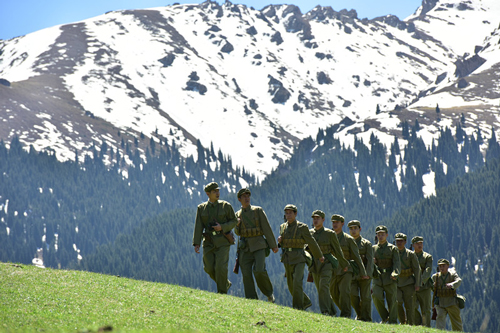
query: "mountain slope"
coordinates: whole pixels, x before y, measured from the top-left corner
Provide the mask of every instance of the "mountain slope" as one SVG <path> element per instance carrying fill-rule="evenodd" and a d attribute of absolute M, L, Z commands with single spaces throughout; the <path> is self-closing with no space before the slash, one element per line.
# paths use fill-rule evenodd
<path fill-rule="evenodd" d="M 236 165 L 252 172 L 261 178 L 291 156 L 295 144 L 323 128 L 349 118 L 363 127 L 374 114 L 377 104 L 383 110 L 393 110 L 409 104 L 431 87 L 442 73 L 452 76 L 458 56 L 454 42 L 449 41 L 450 35 L 459 34 L 463 22 L 480 31 L 473 39 L 460 43 L 463 47 L 471 50 L 485 38 L 499 11 L 495 1 L 487 0 L 473 10 L 462 11 L 463 21 L 453 21 L 446 12 L 434 7 L 405 21 L 392 17 L 359 20 L 355 11 L 335 11 L 328 7 L 318 7 L 303 15 L 296 6 L 272 5 L 260 11 L 227 2 L 222 6 L 210 1 L 197 5 L 177 5 L 142 10 L 113 12 L 83 21 L 51 28 L 0 43 L 0 92 L 2 116 L 0 135 L 6 139 L 17 133 L 23 143 L 39 149 L 52 148 L 60 160 L 73 159 L 75 149 L 85 154 L 95 142 L 98 147 L 105 143 L 117 151 L 123 138 L 131 144 L 137 140 L 144 154 L 151 140 L 177 145 L 183 155 L 196 157 L 196 139 L 205 147 L 214 146 L 230 156 Z M 438 34 L 440 21 L 447 19 L 450 24 L 446 34 Z M 384 132 L 385 119 L 379 119 L 376 127 Z M 491 24 L 479 23 L 478 16 L 483 17 Z M 394 121 L 388 127 L 396 131 L 398 122 Z"/>

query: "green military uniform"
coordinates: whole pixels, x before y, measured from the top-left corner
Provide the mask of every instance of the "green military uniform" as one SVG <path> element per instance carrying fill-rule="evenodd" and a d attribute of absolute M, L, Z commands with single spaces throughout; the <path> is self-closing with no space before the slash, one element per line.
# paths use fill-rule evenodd
<path fill-rule="evenodd" d="M 401 272 L 400 272 L 397 284 L 398 288 L 397 296 L 398 306 L 398 316 L 401 324 L 406 324 L 415 325 L 414 314 L 415 316 L 415 293 L 416 295 L 415 287 L 421 285 L 421 274 L 418 260 L 414 252 L 406 248 L 402 250 L 398 250 L 401 266 Z M 407 236 L 399 232 L 395 237 L 396 240 L 401 239 L 406 241 Z"/>
<path fill-rule="evenodd" d="M 193 246 L 200 245 L 203 235 L 203 255 L 204 271 L 217 283 L 217 292 L 226 294 L 231 284 L 228 278 L 228 266 L 230 247 L 231 244 L 223 234 L 231 231 L 235 226 L 237 222 L 233 208 L 228 202 L 222 200 L 218 200 L 213 203 L 209 201 L 198 205 L 193 236 Z M 205 193 L 218 188 L 217 183 L 211 183 L 205 187 Z M 222 231 L 218 232 L 213 229 L 213 225 L 215 221 L 221 225 Z"/>
<path fill-rule="evenodd" d="M 245 294 L 245 298 L 258 299 L 257 293 L 255 287 L 254 278 L 261 292 L 269 298 L 273 297 L 273 287 L 265 267 L 266 250 L 278 247 L 277 246 L 276 240 L 264 210 L 260 207 L 251 205 L 249 208 L 241 209 L 235 214 L 239 221 L 236 226 L 235 233 L 240 236 L 239 247 L 239 262 L 242 273 Z"/>
<path fill-rule="evenodd" d="M 462 280 L 455 271 L 451 272 L 449 271 L 444 277 L 441 273 L 437 273 L 432 276 L 433 283 L 437 283 L 437 299 L 435 307 L 437 312 L 436 325 L 436 329 L 446 330 L 446 316 L 449 315 L 453 331 L 463 331 L 462 322 L 459 309 L 456 298 L 457 294 L 456 290 L 461 284 Z M 449 265 L 449 261 L 445 259 L 439 259 L 438 264 L 444 263 Z M 452 289 L 447 289 L 445 285 L 449 283 L 453 284 Z"/>
<path fill-rule="evenodd" d="M 373 273 L 374 262 L 373 261 L 373 248 L 371 242 L 361 236 L 354 240 L 358 247 L 361 259 L 366 270 L 366 274 L 370 279 L 362 279 L 360 274 L 354 275 L 351 284 L 351 304 L 355 311 L 358 319 L 359 320 L 370 322 L 372 321 L 371 314 L 371 280 Z M 348 227 L 352 225 L 356 225 L 360 227 L 360 222 L 356 220 L 349 222 Z"/>
<path fill-rule="evenodd" d="M 311 266 L 310 271 L 312 274 L 314 282 L 318 292 L 320 311 L 324 314 L 335 316 L 336 312 L 335 306 L 329 291 L 332 275 L 334 268 L 329 260 L 325 260 L 322 264 L 318 259 L 314 259 L 313 265 Z M 350 265 L 345 258 L 341 249 L 335 231 L 323 227 L 318 230 L 314 229 L 310 229 L 311 234 L 318 244 L 323 254 L 332 254 L 337 260 L 342 269 Z M 324 217 L 324 213 L 321 211 L 320 216 Z"/>
<path fill-rule="evenodd" d="M 383 322 L 387 322 L 391 324 L 397 324 L 397 318 L 398 314 L 397 305 L 397 282 L 390 277 L 398 278 L 400 270 L 400 260 L 397 247 L 392 244 L 386 242 L 383 244 L 376 244 L 373 246 L 374 254 L 374 261 L 377 271 L 374 273 L 372 298 L 376 309 L 381 317 Z M 376 231 L 383 231 L 387 232 L 387 228 L 384 226 L 377 226 Z M 388 307 L 388 310 L 385 306 L 384 299 L 384 292 Z"/>
<path fill-rule="evenodd" d="M 308 247 L 315 258 L 322 258 L 322 253 L 317 243 L 310 233 L 307 225 L 298 221 L 291 222 L 293 223 L 286 222 L 280 225 L 280 230 L 282 254 L 281 259 L 285 267 L 288 289 L 292 296 L 293 307 L 297 309 L 304 310 L 312 305 L 310 298 L 303 292 L 303 284 L 304 270 L 306 262 L 306 256 L 304 248 L 307 243 Z M 294 205 L 287 205 L 284 209 L 293 209 L 296 213 L 297 209 Z"/>
<path fill-rule="evenodd" d="M 420 253 L 415 252 L 421 269 L 421 285 L 419 291 L 416 292 L 415 315 L 415 324 L 430 327 L 431 325 L 431 315 L 432 293 L 432 289 L 433 285 L 431 276 L 432 272 L 433 258 L 430 254 L 422 250 Z M 423 237 L 417 236 L 412 239 L 412 243 L 423 241 Z M 421 312 L 417 311 L 419 306 Z"/>
<path fill-rule="evenodd" d="M 330 292 L 335 303 L 340 308 L 340 316 L 350 318 L 351 316 L 351 285 L 353 274 L 353 269 L 351 264 L 345 273 L 341 267 L 337 267 L 334 271 L 333 279 L 330 284 Z M 341 231 L 337 236 L 343 253 L 346 260 L 353 261 L 358 267 L 359 271 L 359 275 L 364 276 L 366 275 L 366 271 L 359 253 L 358 245 L 356 243 L 353 237 Z M 332 221 L 334 218 L 332 215 Z"/>

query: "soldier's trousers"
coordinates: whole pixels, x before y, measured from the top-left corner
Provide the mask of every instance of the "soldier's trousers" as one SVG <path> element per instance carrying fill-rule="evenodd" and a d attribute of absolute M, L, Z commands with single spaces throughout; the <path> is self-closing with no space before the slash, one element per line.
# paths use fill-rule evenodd
<path fill-rule="evenodd" d="M 446 330 L 446 315 L 449 315 L 453 331 L 463 331 L 462 320 L 461 321 L 460 310 L 457 305 L 453 305 L 448 307 L 441 307 L 438 305 L 436 305 L 437 316 L 436 319 L 436 329 Z"/>
<path fill-rule="evenodd" d="M 431 325 L 431 314 L 432 292 L 432 288 L 427 288 L 416 292 L 415 312 L 415 325 L 420 325 L 430 327 Z M 420 305 L 420 312 L 417 310 Z"/>
<path fill-rule="evenodd" d="M 398 311 L 397 308 L 397 285 L 395 281 L 391 283 L 386 285 L 373 284 L 372 290 L 373 290 L 372 298 L 375 306 L 383 322 L 387 322 L 390 324 L 397 324 Z M 388 301 L 387 302 L 388 308 L 386 308 L 384 300 Z"/>
<path fill-rule="evenodd" d="M 242 274 L 245 294 L 245 298 L 258 299 L 258 297 L 255 286 L 254 277 L 258 287 L 264 295 L 270 297 L 273 293 L 273 287 L 267 272 L 265 262 L 266 257 L 265 254 L 265 249 L 261 249 L 253 252 L 247 251 L 240 251 L 239 258 L 239 262 Z"/>
<path fill-rule="evenodd" d="M 340 316 L 342 317 L 351 318 L 351 302 L 350 298 L 351 294 L 351 290 L 352 272 L 346 272 L 341 275 L 333 274 L 332 280 L 330 284 L 330 293 L 335 304 L 339 307 L 340 311 Z"/>
<path fill-rule="evenodd" d="M 303 310 L 311 306 L 312 303 L 309 297 L 304 293 L 303 288 L 304 273 L 305 263 L 301 263 L 297 264 L 284 264 L 285 268 L 286 276 L 287 280 L 287 284 L 289 291 L 292 296 L 292 300 L 293 308 Z"/>
<path fill-rule="evenodd" d="M 324 263 L 320 269 L 318 273 L 312 272 L 313 279 L 318 293 L 319 305 L 321 313 L 332 316 L 336 316 L 336 309 L 329 290 L 332 277 L 333 269 L 331 263 Z"/>
<path fill-rule="evenodd" d="M 401 324 L 415 325 L 414 314 L 415 316 L 415 306 L 414 308 L 415 300 L 415 284 L 411 284 L 406 286 L 400 287 L 397 288 L 398 317 Z"/>
<path fill-rule="evenodd" d="M 227 294 L 229 288 L 231 284 L 228 279 L 228 266 L 230 247 L 229 245 L 217 248 L 213 245 L 203 246 L 203 257 L 204 269 L 207 274 L 216 282 L 217 288 L 217 293 Z"/>
<path fill-rule="evenodd" d="M 372 321 L 371 314 L 371 279 L 353 279 L 351 283 L 351 304 L 355 311 L 357 315 L 357 319 L 360 320 L 370 322 Z"/>

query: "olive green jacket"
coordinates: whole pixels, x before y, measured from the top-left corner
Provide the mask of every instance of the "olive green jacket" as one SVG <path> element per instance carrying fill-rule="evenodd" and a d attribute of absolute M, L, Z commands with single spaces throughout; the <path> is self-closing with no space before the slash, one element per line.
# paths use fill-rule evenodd
<path fill-rule="evenodd" d="M 376 244 L 373 246 L 374 254 L 374 263 L 377 265 L 377 269 L 381 274 L 377 277 L 374 276 L 373 284 L 381 286 L 388 285 L 397 281 L 392 280 L 391 277 L 398 278 L 401 268 L 400 259 L 397 247 L 392 244 L 386 242 L 383 244 Z M 386 267 L 382 267 L 382 262 L 390 262 L 390 266 Z"/>
<path fill-rule="evenodd" d="M 245 237 L 246 246 L 240 249 L 243 251 L 248 251 L 252 252 L 269 247 L 271 249 L 276 248 L 277 246 L 276 240 L 273 232 L 271 228 L 267 217 L 264 211 L 261 207 L 252 205 L 245 209 L 241 209 L 235 214 L 237 219 L 239 219 L 236 225 L 235 230 L 236 235 L 241 236 L 240 231 L 242 227 L 253 228 L 257 225 L 259 225 L 263 235 L 251 237 Z M 252 225 L 247 221 L 251 220 Z"/>
<path fill-rule="evenodd" d="M 214 245 L 217 247 L 228 245 L 230 245 L 225 236 L 220 233 L 212 234 L 213 230 L 210 225 L 214 222 L 214 218 L 222 227 L 222 232 L 226 233 L 232 230 L 235 226 L 237 222 L 233 208 L 229 203 L 223 200 L 219 200 L 213 204 L 208 201 L 198 205 L 193 235 L 193 246 L 200 245 L 202 240 L 203 232 L 211 233 L 210 239 L 204 239 L 203 246 Z"/>
<path fill-rule="evenodd" d="M 355 241 L 353 237 L 348 234 L 344 232 L 340 232 L 342 233 L 336 234 L 345 259 L 348 260 L 353 260 L 357 265 L 359 269 L 359 273 L 362 277 L 366 275 L 366 271 L 364 265 L 360 256 L 358 246 Z M 335 269 L 334 274 L 338 275 L 342 275 L 349 272 L 353 273 L 353 269 L 350 264 L 347 272 L 344 272 L 340 266 Z"/>
<path fill-rule="evenodd" d="M 437 283 L 438 293 L 440 289 L 441 290 L 446 290 L 445 284 L 452 283 L 453 286 L 451 290 L 456 290 L 461 284 L 462 280 L 455 271 L 451 271 L 449 270 L 447 274 L 443 277 L 441 273 L 437 273 L 432 276 L 433 283 Z M 456 296 L 445 297 L 439 296 L 438 305 L 441 307 L 447 307 L 457 305 Z"/>
<path fill-rule="evenodd" d="M 398 287 L 402 287 L 413 284 L 416 286 L 421 286 L 421 275 L 420 266 L 417 257 L 413 251 L 406 248 L 402 250 L 398 250 L 401 265 L 401 269 L 400 274 L 398 280 Z M 412 274 L 408 276 L 407 274 Z"/>
<path fill-rule="evenodd" d="M 358 247 L 360 256 L 363 262 L 366 271 L 366 275 L 371 278 L 373 277 L 374 261 L 373 253 L 373 249 L 372 245 L 370 241 L 360 236 L 355 241 Z M 361 279 L 361 275 L 359 274 L 353 277 L 353 279 Z"/>
<path fill-rule="evenodd" d="M 315 258 L 322 258 L 322 253 L 315 239 L 310 235 L 309 229 L 307 225 L 299 221 L 295 221 L 291 223 L 286 222 L 280 225 L 280 236 L 284 239 L 296 239 L 303 240 L 309 247 L 310 252 L 312 253 Z M 306 262 L 306 257 L 304 249 L 292 249 L 282 247 L 283 252 L 282 253 L 281 261 L 285 264 L 293 265 Z"/>
<path fill-rule="evenodd" d="M 350 265 L 346 259 L 345 259 L 335 232 L 332 230 L 324 227 L 318 230 L 314 229 L 309 229 L 311 234 L 318 244 L 323 254 L 330 253 L 339 261 L 339 265 L 342 269 Z M 328 265 L 330 262 L 326 259 L 323 264 L 317 259 L 315 257 L 314 264 L 312 271 L 314 273 L 319 273 L 324 265 Z"/>
<path fill-rule="evenodd" d="M 431 276 L 432 274 L 433 256 L 428 253 L 424 251 L 420 253 L 415 252 L 421 269 L 421 282 L 422 280 L 420 291 L 425 290 L 429 288 L 432 288 L 433 284 Z"/>

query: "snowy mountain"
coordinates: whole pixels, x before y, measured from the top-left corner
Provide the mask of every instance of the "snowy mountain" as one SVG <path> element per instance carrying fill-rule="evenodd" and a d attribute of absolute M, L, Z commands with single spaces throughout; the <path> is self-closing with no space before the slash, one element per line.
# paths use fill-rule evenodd
<path fill-rule="evenodd" d="M 356 135 L 367 140 L 374 131 L 389 147 L 394 135 L 401 134 L 400 122 L 418 119 L 430 141 L 440 126 L 454 126 L 463 112 L 466 130 L 470 135 L 479 125 L 484 134 L 491 135 L 491 129 L 499 130 L 500 87 L 498 77 L 500 62 L 499 38 L 500 4 L 497 0 L 473 1 L 449 1 L 424 0 L 421 7 L 404 22 L 393 16 L 359 20 L 354 10 L 338 12 L 329 7 L 317 7 L 305 14 L 292 5 L 271 5 L 259 10 L 226 2 L 223 6 L 209 0 L 199 5 L 174 5 L 158 8 L 112 12 L 80 22 L 49 28 L 24 36 L 0 42 L 0 138 L 7 139 L 17 134 L 24 145 L 32 145 L 37 149 L 52 149 L 60 160 L 74 159 L 76 150 L 81 157 L 92 145 L 100 146 L 104 142 L 115 150 L 123 150 L 123 141 L 138 145 L 144 152 L 152 140 L 177 146 L 185 156 L 196 155 L 198 139 L 205 148 L 212 147 L 231 157 L 234 164 L 262 178 L 292 154 L 294 147 L 300 140 L 317 133 L 318 129 L 342 122 L 337 135 L 350 145 Z M 436 116 L 436 105 L 443 111 Z"/>

